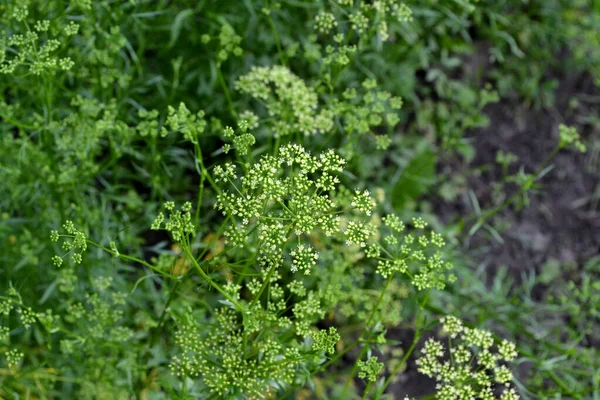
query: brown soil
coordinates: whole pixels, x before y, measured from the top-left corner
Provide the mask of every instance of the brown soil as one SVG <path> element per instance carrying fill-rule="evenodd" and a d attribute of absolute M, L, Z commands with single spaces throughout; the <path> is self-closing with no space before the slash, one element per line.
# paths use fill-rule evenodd
<path fill-rule="evenodd" d="M 464 245 L 478 263 L 486 263 L 491 278 L 499 267 L 506 266 L 517 282 L 526 273 L 534 271 L 539 274 L 547 261 L 554 259 L 563 264 L 581 265 L 593 256 L 600 254 L 600 175 L 598 157 L 600 150 L 600 118 L 593 122 L 590 117 L 600 115 L 600 92 L 586 76 L 558 76 L 559 85 L 555 92 L 556 104 L 551 109 L 541 110 L 528 109 L 515 101 L 506 100 L 486 107 L 485 112 L 490 120 L 489 127 L 468 133 L 476 150 L 475 159 L 467 167 L 455 158 L 440 165 L 441 172 L 468 174 L 468 190 L 473 190 L 483 211 L 491 206 L 492 184 L 502 179 L 501 168 L 495 164 L 496 153 L 500 150 L 517 155 L 519 159 L 510 173 L 515 172 L 522 166 L 526 172 L 533 173 L 555 147 L 558 140 L 558 127 L 560 123 L 577 126 L 590 149 L 586 155 L 571 150 L 561 151 L 553 161 L 554 168 L 539 181 L 541 187 L 529 196 L 530 206 L 520 209 L 511 206 L 499 213 L 497 221 L 507 225 L 501 233 L 502 242 L 481 230 Z M 388 390 L 397 398 L 426 396 L 434 392 L 434 382 L 418 374 L 413 360 L 409 362 L 407 369 Z M 433 202 L 435 214 L 448 224 L 472 215 L 474 211 L 471 200 L 465 193 L 450 204 L 440 199 Z M 539 298 L 544 298 L 544 286 L 536 289 Z M 405 334 L 392 338 L 409 343 Z M 507 186 L 509 194 L 515 187 Z M 578 105 L 574 107 L 573 99 L 577 99 Z"/>
<path fill-rule="evenodd" d="M 486 251 L 478 260 L 490 266 L 492 271 L 503 265 L 508 267 L 517 280 L 524 272 L 540 272 L 543 265 L 550 259 L 555 259 L 562 263 L 575 263 L 580 265 L 600 252 L 600 175 L 598 161 L 594 159 L 594 144 L 600 142 L 600 121 L 595 124 L 583 123 L 590 115 L 600 114 L 600 99 L 589 77 L 563 77 L 556 92 L 557 103 L 552 109 L 539 111 L 531 110 L 507 101 L 489 105 L 485 111 L 490 119 L 489 127 L 471 133 L 476 152 L 476 156 L 470 168 L 485 170 L 480 174 L 471 175 L 468 181 L 479 202 L 482 209 L 489 207 L 493 183 L 501 180 L 501 168 L 494 166 L 497 151 L 511 152 L 520 158 L 515 165 L 529 173 L 533 173 L 558 144 L 558 127 L 560 123 L 577 126 L 590 149 L 586 155 L 572 150 L 563 150 L 556 156 L 551 164 L 555 167 L 539 181 L 540 188 L 529 196 L 530 205 L 522 209 L 508 208 L 498 214 L 498 222 L 507 223 L 508 227 L 502 234 L 503 242 L 493 239 L 483 231 L 468 245 L 472 250 L 485 247 Z M 437 214 L 447 221 L 454 221 L 473 212 L 471 201 L 465 196 L 453 204 L 437 203 Z M 579 99 L 579 107 L 571 107 L 572 99 Z"/>

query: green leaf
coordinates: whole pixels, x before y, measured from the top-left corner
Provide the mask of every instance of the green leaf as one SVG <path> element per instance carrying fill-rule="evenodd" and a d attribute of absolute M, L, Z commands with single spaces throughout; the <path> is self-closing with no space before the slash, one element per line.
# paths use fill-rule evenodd
<path fill-rule="evenodd" d="M 58 280 L 55 280 L 47 287 L 38 303 L 40 305 L 46 302 L 47 299 L 52 295 L 56 288 L 58 284 Z"/>
<path fill-rule="evenodd" d="M 184 21 L 188 18 L 193 15 L 193 9 L 185 9 L 178 13 L 173 22 L 171 29 L 171 34 L 170 41 L 168 47 L 171 49 L 176 42 L 180 34 Z"/>
<path fill-rule="evenodd" d="M 435 182 L 435 154 L 430 149 L 428 144 L 421 145 L 413 157 L 404 168 L 393 189 L 393 204 L 395 208 L 400 208 L 409 201 L 415 200 L 429 189 Z"/>
<path fill-rule="evenodd" d="M 514 38 L 509 34 L 503 31 L 499 31 L 498 33 L 497 31 L 497 36 L 505 40 L 508 44 L 513 54 L 522 59 L 525 55 L 518 45 Z"/>

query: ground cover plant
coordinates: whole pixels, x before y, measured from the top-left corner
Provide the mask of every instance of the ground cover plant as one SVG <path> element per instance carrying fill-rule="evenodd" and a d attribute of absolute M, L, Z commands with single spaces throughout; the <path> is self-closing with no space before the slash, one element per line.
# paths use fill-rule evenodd
<path fill-rule="evenodd" d="M 551 71 L 575 71 L 598 83 L 600 9 L 595 1 L 298 1 L 167 1 L 13 0 L 0 3 L 0 241 L 0 398 L 162 399 L 323 398 L 334 399 L 433 398 L 446 399 L 591 398 L 600 396 L 598 354 L 598 259 L 588 253 L 567 271 L 547 262 L 541 273 L 516 282 L 500 267 L 488 274 L 472 267 L 479 247 L 467 244 L 510 232 L 500 215 L 526 209 L 541 192 L 558 156 L 588 152 L 590 169 L 597 168 L 597 116 L 585 106 L 585 120 L 559 121 L 547 130 L 554 135 L 542 158 L 523 165 L 510 151 L 494 153 L 496 166 L 471 170 L 470 163 L 486 156 L 470 136 L 490 123 L 485 110 L 502 100 L 543 111 L 554 107 L 557 83 L 545 75 Z M 478 196 L 468 189 L 469 174 L 498 170 L 490 196 Z M 463 195 L 474 208 L 447 219 L 437 211 Z M 586 197 L 585 207 L 597 212 L 598 190 Z M 595 94 L 581 100 L 596 105 Z"/>

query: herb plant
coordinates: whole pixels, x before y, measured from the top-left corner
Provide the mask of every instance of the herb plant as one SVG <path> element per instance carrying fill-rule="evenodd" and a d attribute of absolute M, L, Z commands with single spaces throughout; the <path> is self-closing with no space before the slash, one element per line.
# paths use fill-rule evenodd
<path fill-rule="evenodd" d="M 469 152 L 463 134 L 468 129 L 486 125 L 483 106 L 500 98 L 493 85 L 474 86 L 451 77 L 462 55 L 472 48 L 468 30 L 485 26 L 485 35 L 502 38 L 518 54 L 512 33 L 499 32 L 481 21 L 497 18 L 506 5 L 479 1 L 423 2 L 387 0 L 180 2 L 60 0 L 12 0 L 0 3 L 0 208 L 0 353 L 0 398 L 162 399 L 289 398 L 307 389 L 320 398 L 390 398 L 389 385 L 415 358 L 419 373 L 436 379 L 436 399 L 517 399 L 522 391 L 511 371 L 519 357 L 520 345 L 477 325 L 462 309 L 446 305 L 464 275 L 454 264 L 463 256 L 455 247 L 455 240 L 433 216 L 415 204 L 430 188 L 437 155 Z M 530 192 L 539 173 L 517 179 L 521 190 L 476 219 L 473 232 L 500 210 Z M 557 150 L 586 149 L 576 130 L 562 125 Z M 568 286 L 580 303 L 598 301 L 590 274 L 580 287 Z M 398 344 L 389 333 L 409 326 L 413 340 Z M 562 11 L 567 24 L 588 6 L 579 3 Z M 593 19 L 580 27 L 569 25 L 568 37 L 593 30 Z M 576 57 L 594 53 L 593 37 L 576 49 Z M 496 43 L 493 52 L 498 58 L 505 45 Z M 584 312 L 571 304 L 570 313 Z M 391 349 L 403 351 L 398 360 Z"/>

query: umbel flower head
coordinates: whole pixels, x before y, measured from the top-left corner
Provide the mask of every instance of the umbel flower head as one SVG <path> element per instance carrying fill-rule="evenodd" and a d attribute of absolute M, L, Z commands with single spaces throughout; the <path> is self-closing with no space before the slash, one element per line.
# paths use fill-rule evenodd
<path fill-rule="evenodd" d="M 559 129 L 559 148 L 565 148 L 571 146 L 579 151 L 583 153 L 587 151 L 585 144 L 581 142 L 579 133 L 577 132 L 576 128 L 567 126 L 563 124 L 560 124 Z"/>
<path fill-rule="evenodd" d="M 218 308 L 215 313 L 208 329 L 203 329 L 208 325 L 204 322 L 196 322 L 190 316 L 180 323 L 179 328 L 175 335 L 175 341 L 181 353 L 171 359 L 170 368 L 176 376 L 200 377 L 215 398 L 231 398 L 240 392 L 249 398 L 263 398 L 273 390 L 272 381 L 288 385 L 292 383 L 301 355 L 297 347 L 290 346 L 285 348 L 271 335 L 261 335 L 251 343 L 246 343 L 243 338 L 243 332 L 239 324 L 237 315 L 233 310 L 226 308 Z M 325 334 L 320 342 L 327 351 L 331 343 L 335 344 L 335 330 L 330 335 Z"/>
<path fill-rule="evenodd" d="M 317 261 L 319 257 L 318 253 L 313 250 L 311 246 L 301 244 L 290 253 L 293 259 L 291 268 L 292 272 L 301 271 L 306 275 L 309 275 L 312 266 L 316 265 Z"/>
<path fill-rule="evenodd" d="M 231 192 L 226 190 L 219 194 L 215 206 L 225 214 L 241 222 L 242 226 L 246 226 L 253 222 L 272 225 L 274 217 L 280 221 L 281 226 L 288 224 L 296 235 L 300 235 L 319 230 L 330 236 L 339 231 L 338 217 L 334 216 L 335 204 L 324 191 L 322 183 L 325 177 L 332 180 L 333 184 L 329 189 L 334 190 L 337 176 L 343 169 L 345 161 L 332 151 L 324 153 L 317 157 L 311 155 L 301 146 L 292 144 L 281 147 L 278 156 L 264 156 L 256 163 L 249 166 L 244 176 L 237 179 L 234 168 L 228 164 L 224 167 L 218 167 L 215 171 L 219 180 L 232 182 L 235 190 Z"/>
<path fill-rule="evenodd" d="M 290 144 L 281 147 L 276 156 L 266 155 L 253 164 L 247 166 L 244 175 L 238 177 L 233 164 L 215 167 L 216 180 L 225 187 L 217 196 L 215 207 L 232 220 L 232 224 L 225 234 L 230 245 L 242 248 L 246 243 L 245 237 L 255 236 L 258 241 L 258 264 L 268 271 L 289 261 L 289 270 L 308 276 L 319 261 L 319 254 L 309 242 L 314 235 L 321 235 L 364 246 L 370 233 L 360 218 L 349 210 L 343 211 L 333 195 L 339 183 L 338 175 L 342 172 L 346 161 L 331 150 L 315 156 L 306 151 L 301 145 Z M 350 208 L 368 213 L 375 206 L 367 191 L 357 193 L 356 203 Z M 345 213 L 349 219 L 343 230 L 340 216 Z"/>
<path fill-rule="evenodd" d="M 381 218 L 384 224 L 380 229 L 380 241 L 369 246 L 366 252 L 367 257 L 377 259 L 377 272 L 386 279 L 395 273 L 406 274 L 415 288 L 420 291 L 434 288 L 439 290 L 444 289 L 447 282 L 455 281 L 455 276 L 449 272 L 453 267 L 449 261 L 444 260 L 443 252 L 439 249 L 445 246 L 445 242 L 441 234 L 432 231 L 427 233 L 427 222 L 419 217 L 412 219 L 413 229 L 410 233 L 406 231 L 406 226 L 396 215 L 390 214 Z"/>
<path fill-rule="evenodd" d="M 167 201 L 164 205 L 164 209 L 170 214 L 167 220 L 163 212 L 159 212 L 151 226 L 151 230 L 160 230 L 162 229 L 170 232 L 173 238 L 177 242 L 181 242 L 186 236 L 191 234 L 194 232 L 195 228 L 191 220 L 191 216 L 190 212 L 192 206 L 190 202 L 184 203 L 180 210 L 175 210 L 175 204 L 171 201 Z"/>
<path fill-rule="evenodd" d="M 318 96 L 314 89 L 306 85 L 304 81 L 282 65 L 273 67 L 254 67 L 248 74 L 244 75 L 237 80 L 235 85 L 237 90 L 249 95 L 264 104 L 271 118 L 274 122 L 272 128 L 276 137 L 289 135 L 299 132 L 305 135 L 329 132 L 333 127 L 333 114 L 327 109 L 318 110 Z"/>
<path fill-rule="evenodd" d="M 517 356 L 515 345 L 505 340 L 497 344 L 492 335 L 488 331 L 465 327 L 461 320 L 451 315 L 441 319 L 443 331 L 449 335 L 451 344 L 447 348 L 438 340 L 431 338 L 426 341 L 422 350 L 422 355 L 417 361 L 418 371 L 436 380 L 437 398 L 442 400 L 459 399 L 471 399 L 475 398 L 487 400 L 496 399 L 494 388 L 499 385 L 504 388 L 499 398 L 503 400 L 515 400 L 519 398 L 514 388 L 509 387 L 513 376 L 504 363 L 513 361 Z"/>
<path fill-rule="evenodd" d="M 66 233 L 62 234 L 55 230 L 51 231 L 50 238 L 52 242 L 58 242 L 60 238 L 64 239 L 62 243 L 62 248 L 66 253 L 71 255 L 71 259 L 74 264 L 81 264 L 83 260 L 83 255 L 87 248 L 87 237 L 85 233 L 77 229 L 72 221 L 68 220 L 63 224 L 63 228 Z M 64 256 L 55 255 L 51 257 L 53 265 L 60 267 L 62 266 Z"/>

